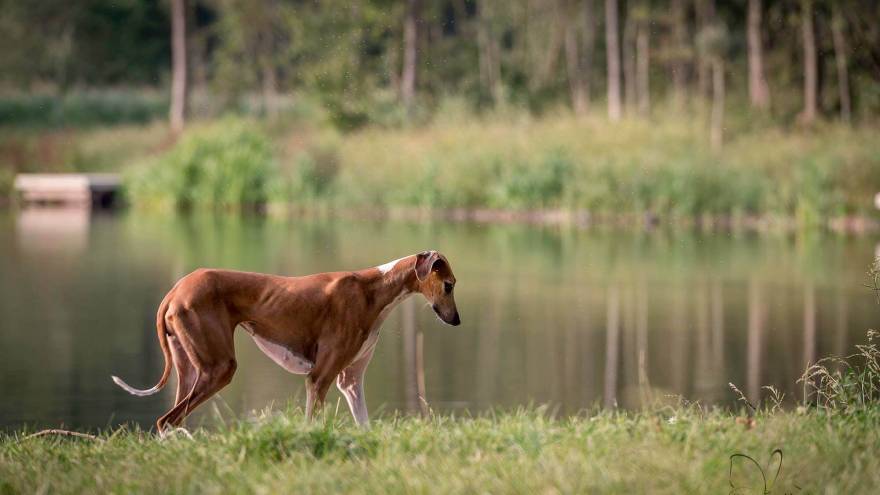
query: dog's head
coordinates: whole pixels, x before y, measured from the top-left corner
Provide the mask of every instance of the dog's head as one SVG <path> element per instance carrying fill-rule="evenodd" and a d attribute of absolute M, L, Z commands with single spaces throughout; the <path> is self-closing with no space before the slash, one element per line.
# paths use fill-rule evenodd
<path fill-rule="evenodd" d="M 445 256 L 436 251 L 426 251 L 416 255 L 415 271 L 419 286 L 419 290 L 431 304 L 436 315 L 444 322 L 450 325 L 457 326 L 461 323 L 454 297 L 454 289 L 456 280 L 449 263 Z"/>

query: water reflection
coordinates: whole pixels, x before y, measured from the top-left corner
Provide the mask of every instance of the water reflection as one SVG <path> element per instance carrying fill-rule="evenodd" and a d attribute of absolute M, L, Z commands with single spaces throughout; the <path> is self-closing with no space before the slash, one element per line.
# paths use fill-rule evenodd
<path fill-rule="evenodd" d="M 876 240 L 871 238 L 703 235 L 678 232 L 626 233 L 554 228 L 435 223 L 216 217 L 106 216 L 54 219 L 0 215 L 0 424 L 8 427 L 24 423 L 94 427 L 134 420 L 148 425 L 168 407 L 174 387 L 150 398 L 132 398 L 110 383 L 109 374 L 119 374 L 138 387 L 153 384 L 161 371 L 162 356 L 155 341 L 154 318 L 158 303 L 176 279 L 198 266 L 214 266 L 294 275 L 375 265 L 431 246 L 448 255 L 458 277 L 457 297 L 464 324 L 454 329 L 440 324 L 419 298 L 407 301 L 387 320 L 366 380 L 366 393 L 371 411 L 423 414 L 428 410 L 476 410 L 549 402 L 567 413 L 595 405 L 632 408 L 674 395 L 709 403 L 732 404 L 735 400 L 726 383 L 735 382 L 753 402 L 763 394 L 762 385 L 773 385 L 795 398 L 800 389 L 795 383 L 806 363 L 831 353 L 845 353 L 862 340 L 876 310 L 872 293 L 863 287 Z M 287 374 L 259 352 L 247 337 L 236 335 L 239 371 L 216 405 L 227 417 L 304 397 L 301 378 Z"/>

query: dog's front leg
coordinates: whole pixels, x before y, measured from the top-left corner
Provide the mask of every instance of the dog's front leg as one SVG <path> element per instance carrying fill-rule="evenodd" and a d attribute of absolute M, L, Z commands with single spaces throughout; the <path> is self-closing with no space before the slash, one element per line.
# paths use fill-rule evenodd
<path fill-rule="evenodd" d="M 315 384 L 311 376 L 306 377 L 306 417 L 308 421 L 311 421 L 313 418 L 318 395 Z"/>
<path fill-rule="evenodd" d="M 345 397 L 353 417 L 357 425 L 365 428 L 369 428 L 369 420 L 368 413 L 363 386 L 365 371 L 373 353 L 373 349 L 369 349 L 371 350 L 363 357 L 350 365 L 341 372 L 337 378 L 337 386 L 340 391 Z"/>

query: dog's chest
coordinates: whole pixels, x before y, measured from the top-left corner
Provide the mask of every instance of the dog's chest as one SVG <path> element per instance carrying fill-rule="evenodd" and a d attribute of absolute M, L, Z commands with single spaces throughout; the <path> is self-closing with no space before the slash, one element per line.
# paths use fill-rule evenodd
<path fill-rule="evenodd" d="M 373 351 L 378 341 L 379 334 L 379 330 L 390 312 L 409 294 L 403 293 L 396 297 L 393 301 L 384 308 L 383 308 L 369 332 L 367 337 L 351 362 L 355 362 L 366 356 L 370 355 Z"/>

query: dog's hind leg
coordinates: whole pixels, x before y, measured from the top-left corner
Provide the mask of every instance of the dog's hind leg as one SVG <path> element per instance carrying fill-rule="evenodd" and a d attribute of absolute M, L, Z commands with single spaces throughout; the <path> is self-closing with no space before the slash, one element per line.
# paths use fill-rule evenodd
<path fill-rule="evenodd" d="M 233 359 L 204 372 L 196 371 L 196 381 L 188 394 L 157 422 L 157 426 L 161 432 L 168 426 L 177 427 L 194 409 L 214 395 L 231 382 L 237 366 L 235 360 Z"/>
<path fill-rule="evenodd" d="M 201 318 L 193 311 L 184 310 L 173 313 L 171 319 L 179 345 L 177 351 L 182 350 L 191 368 L 187 370 L 187 381 L 192 377 L 191 371 L 195 370 L 191 388 L 179 390 L 176 405 L 156 422 L 161 433 L 168 426 L 178 426 L 189 413 L 224 387 L 231 381 L 237 366 L 234 354 L 234 346 L 232 338 L 232 329 L 225 330 L 217 318 Z"/>
<path fill-rule="evenodd" d="M 173 335 L 169 337 L 170 350 L 174 361 L 175 369 L 177 373 L 178 381 L 174 405 L 179 404 L 192 390 L 197 378 L 197 370 L 190 360 L 176 336 Z"/>

